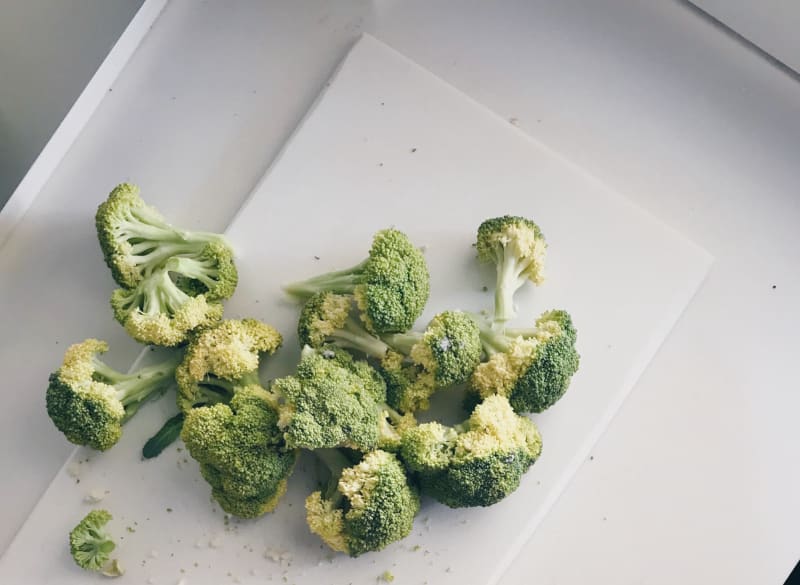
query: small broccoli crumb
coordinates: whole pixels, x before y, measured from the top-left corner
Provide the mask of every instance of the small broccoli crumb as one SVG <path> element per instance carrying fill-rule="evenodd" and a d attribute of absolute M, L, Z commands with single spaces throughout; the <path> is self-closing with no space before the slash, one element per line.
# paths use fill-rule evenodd
<path fill-rule="evenodd" d="M 386 583 L 390 583 L 394 581 L 395 580 L 395 576 L 389 570 L 385 570 L 379 577 L 379 581 L 385 582 Z"/>
<path fill-rule="evenodd" d="M 167 513 L 169 513 L 173 512 L 173 509 L 169 507 L 167 507 L 166 510 Z"/>
<path fill-rule="evenodd" d="M 88 492 L 84 498 L 84 503 L 90 504 L 94 504 L 98 503 L 104 499 L 110 492 L 108 490 L 104 490 L 95 488 Z"/>
<path fill-rule="evenodd" d="M 127 532 L 131 533 L 135 533 L 136 532 L 134 528 L 131 526 L 126 526 L 126 528 Z"/>

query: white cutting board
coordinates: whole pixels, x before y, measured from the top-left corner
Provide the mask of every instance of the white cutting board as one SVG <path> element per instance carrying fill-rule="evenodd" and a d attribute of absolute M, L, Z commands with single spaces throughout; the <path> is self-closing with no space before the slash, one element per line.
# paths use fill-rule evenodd
<path fill-rule="evenodd" d="M 393 225 L 407 232 L 415 243 L 425 246 L 432 277 L 430 303 L 419 325 L 446 307 L 477 311 L 492 306 L 493 269 L 477 264 L 472 246 L 476 227 L 485 217 L 509 213 L 533 217 L 549 240 L 547 283 L 534 291 L 529 285 L 519 297 L 520 324 L 529 323 L 543 310 L 556 307 L 569 309 L 577 326 L 581 368 L 566 396 L 548 412 L 534 417 L 544 436 L 544 452 L 513 496 L 488 509 L 452 510 L 426 499 L 411 537 L 380 552 L 353 559 L 331 553 L 304 527 L 303 500 L 315 484 L 309 458 L 302 458 L 278 511 L 255 521 L 228 520 L 209 500 L 209 489 L 185 451 L 173 446 L 154 461 L 139 461 L 140 446 L 174 407 L 171 396 L 143 409 L 125 429 L 123 440 L 110 452 L 99 454 L 80 449 L 59 473 L 0 562 L 2 584 L 85 583 L 93 577 L 73 566 L 66 543 L 68 530 L 91 508 L 81 500 L 92 489 L 111 492 L 101 504 L 116 516 L 110 528 L 119 538 L 118 554 L 128 571 L 122 582 L 168 584 L 277 583 L 314 584 L 372 583 L 387 569 L 397 577 L 395 583 L 482 584 L 496 581 L 554 502 L 606 426 L 704 278 L 712 260 L 707 253 L 488 110 L 376 40 L 365 35 L 353 49 L 227 232 L 237 250 L 241 284 L 227 308 L 228 317 L 255 316 L 276 325 L 285 335 L 285 347 L 263 370 L 264 379 L 288 373 L 299 356 L 294 330 L 298 308 L 283 300 L 281 283 L 356 263 L 365 256 L 373 231 Z"/>

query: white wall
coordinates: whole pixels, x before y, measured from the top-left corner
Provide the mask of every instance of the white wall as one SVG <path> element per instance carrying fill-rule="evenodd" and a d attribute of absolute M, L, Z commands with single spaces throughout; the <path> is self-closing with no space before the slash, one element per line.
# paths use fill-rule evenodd
<path fill-rule="evenodd" d="M 4 204 L 91 77 L 144 0 L 0 0 L 0 208 Z"/>

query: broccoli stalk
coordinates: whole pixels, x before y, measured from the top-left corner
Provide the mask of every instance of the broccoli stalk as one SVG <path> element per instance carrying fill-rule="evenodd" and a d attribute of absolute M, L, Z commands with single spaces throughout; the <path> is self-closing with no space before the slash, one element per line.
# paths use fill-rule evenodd
<path fill-rule="evenodd" d="M 106 451 L 120 439 L 122 431 L 121 426 L 131 418 L 145 401 L 161 393 L 174 383 L 174 373 L 182 357 L 178 352 L 159 364 L 142 368 L 132 374 L 123 374 L 103 363 L 97 356 L 109 349 L 105 342 L 94 339 L 88 339 L 81 343 L 73 345 L 66 351 L 61 368 L 50 376 L 46 397 L 48 415 L 57 427 L 71 442 Z"/>
<path fill-rule="evenodd" d="M 303 301 L 316 294 L 326 292 L 349 295 L 354 298 L 362 312 L 361 317 L 370 332 L 387 333 L 407 331 L 423 311 L 429 295 L 429 275 L 424 256 L 409 240 L 406 235 L 396 229 L 387 229 L 378 232 L 375 236 L 367 259 L 349 269 L 332 272 L 283 287 L 289 295 Z"/>
<path fill-rule="evenodd" d="M 476 246 L 479 260 L 495 264 L 497 273 L 495 295 L 494 320 L 501 324 L 513 318 L 516 313 L 513 299 L 517 290 L 529 280 L 537 285 L 544 283 L 544 267 L 546 243 L 539 227 L 532 221 L 522 217 L 510 216 L 502 216 L 484 221 L 478 229 Z"/>
<path fill-rule="evenodd" d="M 377 551 L 407 536 L 411 531 L 414 518 L 420 507 L 419 499 L 415 489 L 409 483 L 404 468 L 394 455 L 378 450 L 366 454 L 360 463 L 353 464 L 342 454 L 334 450 L 318 450 L 314 452 L 328 468 L 330 476 L 325 493 L 317 490 L 307 498 L 305 506 L 307 523 L 311 531 L 319 536 L 332 549 L 355 557 L 370 551 Z"/>
<path fill-rule="evenodd" d="M 497 394 L 507 397 L 515 410 L 520 413 L 541 412 L 553 405 L 566 392 L 573 374 L 578 370 L 579 356 L 575 347 L 577 334 L 569 314 L 561 309 L 544 312 L 537 320 L 535 329 L 510 329 L 503 332 L 496 331 L 485 320 L 480 326 L 480 335 L 484 350 L 490 358 L 474 369 L 470 383 L 472 389 L 482 398 Z"/>
<path fill-rule="evenodd" d="M 115 550 L 116 546 L 110 535 L 106 532 L 105 525 L 113 518 L 107 510 L 91 510 L 70 533 L 69 538 L 71 555 L 78 566 L 84 569 L 100 572 L 109 577 L 121 576 L 124 572 L 116 559 L 110 559 L 111 553 Z"/>

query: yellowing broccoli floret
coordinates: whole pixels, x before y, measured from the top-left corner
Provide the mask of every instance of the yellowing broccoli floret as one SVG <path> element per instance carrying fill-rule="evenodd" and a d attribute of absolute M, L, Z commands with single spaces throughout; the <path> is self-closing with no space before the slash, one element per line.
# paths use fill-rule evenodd
<path fill-rule="evenodd" d="M 536 328 L 529 330 L 508 330 L 504 333 L 494 331 L 489 326 L 482 327 L 481 336 L 486 351 L 491 357 L 476 368 L 471 379 L 471 386 L 482 398 L 497 394 L 507 397 L 516 412 L 541 412 L 553 405 L 566 392 L 573 374 L 578 370 L 579 356 L 575 347 L 577 335 L 570 316 L 566 311 L 554 310 L 542 314 L 536 322 Z"/>
<path fill-rule="evenodd" d="M 123 374 L 106 365 L 97 356 L 107 351 L 108 346 L 105 342 L 94 339 L 88 339 L 80 343 L 70 346 L 65 353 L 62 366 L 50 376 L 46 397 L 47 412 L 54 424 L 70 442 L 80 445 L 86 445 L 98 450 L 108 450 L 121 438 L 123 423 L 130 419 L 145 401 L 161 393 L 174 383 L 174 372 L 181 358 L 179 354 L 172 356 L 160 364 L 143 368 L 132 374 Z"/>
<path fill-rule="evenodd" d="M 523 475 L 539 456 L 541 451 L 541 437 L 533 422 L 515 413 L 505 397 L 495 395 L 488 398 L 478 405 L 465 423 L 453 428 L 434 422 L 422 424 L 406 432 L 403 436 L 400 454 L 407 467 L 417 474 L 422 492 L 451 507 L 489 506 L 503 499 L 517 489 Z"/>
<path fill-rule="evenodd" d="M 486 220 L 478 227 L 476 250 L 481 261 L 496 264 L 497 276 L 495 296 L 495 321 L 504 322 L 514 317 L 516 313 L 513 300 L 514 294 L 525 282 L 530 281 L 537 285 L 544 283 L 544 267 L 546 248 L 545 238 L 537 224 L 523 217 L 513 216 L 503 216 Z"/>
<path fill-rule="evenodd" d="M 362 312 L 362 318 L 368 330 L 378 333 L 402 332 L 408 330 L 423 311 L 429 295 L 429 275 L 426 262 L 420 250 L 413 246 L 406 235 L 395 229 L 385 229 L 375 234 L 368 258 L 354 267 L 321 275 L 302 282 L 291 284 L 285 287 L 287 293 L 304 301 L 316 293 L 325 292 L 353 295 Z"/>
<path fill-rule="evenodd" d="M 419 510 L 419 499 L 415 490 L 409 483 L 403 467 L 394 455 L 380 450 L 367 453 L 358 464 L 353 465 L 339 452 L 332 450 L 323 450 L 315 452 L 329 469 L 331 477 L 328 488 L 325 493 L 318 491 L 311 494 L 306 501 L 307 522 L 311 531 L 320 536 L 327 545 L 334 550 L 356 557 L 367 552 L 381 550 L 391 543 L 402 539 L 410 533 L 414 518 Z"/>

